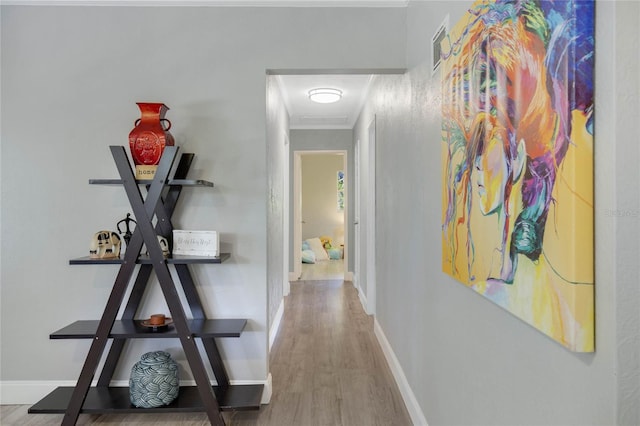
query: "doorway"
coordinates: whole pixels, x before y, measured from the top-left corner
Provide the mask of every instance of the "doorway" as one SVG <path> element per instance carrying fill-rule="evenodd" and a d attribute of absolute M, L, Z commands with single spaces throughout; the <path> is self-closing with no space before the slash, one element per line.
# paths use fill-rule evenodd
<path fill-rule="evenodd" d="M 354 285 L 358 291 L 361 303 L 368 315 L 375 315 L 376 299 L 376 271 L 375 267 L 376 261 L 375 220 L 376 203 L 375 198 L 376 190 L 375 186 L 376 142 L 376 122 L 375 117 L 369 124 L 363 138 L 358 138 L 355 143 L 355 160 L 354 164 L 355 186 L 354 208 L 355 212 L 354 241 L 355 245 L 354 272 Z"/>
<path fill-rule="evenodd" d="M 294 246 L 299 245 L 293 258 L 295 263 L 294 274 L 297 280 L 303 281 L 326 280 L 346 280 L 348 256 L 348 236 L 347 221 L 349 205 L 346 181 L 348 180 L 347 150 L 319 150 L 317 151 L 294 151 L 293 235 L 296 240 Z"/>
<path fill-rule="evenodd" d="M 289 166 L 291 181 L 290 204 L 283 207 L 290 212 L 290 234 L 289 253 L 285 252 L 285 270 L 289 267 L 288 281 L 297 281 L 302 274 L 301 249 L 302 239 L 302 214 L 296 217 L 296 212 L 300 205 L 300 186 L 301 157 L 293 154 L 297 150 L 321 150 L 342 149 L 348 145 L 348 172 L 350 199 L 349 214 L 345 217 L 344 278 L 358 288 L 363 306 L 368 314 L 374 314 L 376 302 L 375 263 L 375 174 L 375 117 L 367 104 L 370 86 L 378 74 L 401 74 L 400 70 L 354 70 L 350 73 L 326 71 L 322 74 L 297 70 L 274 70 L 268 72 L 276 81 L 282 95 L 282 104 L 288 118 L 286 125 L 290 133 Z M 331 131 L 339 130 L 352 132 L 346 146 L 331 141 L 309 138 L 300 147 L 293 132 L 320 130 Z M 341 89 L 342 97 L 339 102 L 311 106 L 309 89 L 315 87 L 336 87 Z M 356 136 L 364 147 L 359 155 L 355 156 Z M 355 160 L 360 163 L 361 172 L 355 173 Z M 361 205 L 360 214 L 355 214 L 356 207 Z M 356 184 L 361 184 L 356 191 Z M 359 120 L 363 117 L 366 122 Z"/>

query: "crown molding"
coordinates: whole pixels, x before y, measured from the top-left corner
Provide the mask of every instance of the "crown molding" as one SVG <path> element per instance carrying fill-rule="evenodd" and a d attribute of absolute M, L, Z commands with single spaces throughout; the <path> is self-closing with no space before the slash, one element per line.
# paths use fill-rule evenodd
<path fill-rule="evenodd" d="M 0 5 L 41 6 L 153 6 L 210 7 L 406 7 L 410 0 L 0 0 Z"/>

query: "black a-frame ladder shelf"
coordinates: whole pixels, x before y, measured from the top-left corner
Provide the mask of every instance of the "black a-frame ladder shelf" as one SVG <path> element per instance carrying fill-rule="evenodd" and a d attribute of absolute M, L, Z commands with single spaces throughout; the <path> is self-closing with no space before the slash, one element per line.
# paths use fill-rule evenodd
<path fill-rule="evenodd" d="M 225 425 L 221 410 L 258 410 L 264 385 L 231 385 L 216 343 L 216 338 L 240 336 L 246 324 L 246 319 L 207 319 L 200 298 L 189 270 L 188 264 L 203 264 L 220 263 L 230 256 L 224 253 L 217 257 L 174 256 L 164 258 L 157 236 L 171 237 L 173 228 L 170 220 L 183 187 L 213 187 L 212 182 L 185 179 L 194 154 L 182 154 L 174 172 L 173 179 L 168 179 L 178 152 L 177 146 L 166 147 L 153 180 L 136 180 L 127 155 L 123 146 L 110 146 L 121 179 L 90 180 L 90 184 L 123 185 L 130 202 L 137 224 L 123 258 L 104 260 L 85 257 L 71 260 L 69 264 L 119 264 L 120 268 L 101 319 L 92 321 L 77 321 L 51 334 L 50 339 L 92 339 L 90 349 L 75 387 L 59 387 L 30 408 L 28 413 L 65 413 L 62 425 L 75 425 L 80 413 L 206 412 L 212 425 Z M 197 386 L 181 386 L 177 399 L 169 405 L 157 408 L 137 408 L 131 404 L 128 387 L 111 387 L 110 383 L 126 341 L 133 338 L 172 338 L 180 341 Z M 149 332 L 135 316 L 153 270 L 156 275 L 174 323 L 171 330 L 164 332 Z M 168 265 L 174 266 L 193 318 L 187 318 Z M 213 387 L 195 340 L 200 339 L 217 384 Z M 110 338 L 112 342 L 96 385 L 91 385 Z M 131 280 L 134 284 L 120 320 L 115 320 Z M 148 255 L 141 255 L 143 244 L 147 246 Z M 146 199 L 141 193 L 140 186 L 146 186 Z"/>

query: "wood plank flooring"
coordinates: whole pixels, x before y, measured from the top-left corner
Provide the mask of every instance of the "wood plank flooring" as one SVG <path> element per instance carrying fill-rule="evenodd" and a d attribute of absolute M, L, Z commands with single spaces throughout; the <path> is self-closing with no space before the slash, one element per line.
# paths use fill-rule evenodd
<path fill-rule="evenodd" d="M 291 294 L 285 300 L 285 307 L 281 327 L 270 356 L 273 387 L 271 403 L 254 412 L 224 413 L 225 419 L 229 426 L 267 425 L 272 426 L 328 426 L 411 425 L 411 421 L 385 359 L 373 332 L 373 319 L 365 314 L 358 299 L 357 292 L 351 284 L 338 280 L 291 282 Z M 93 415 L 81 414 L 77 425 L 172 425 L 193 426 L 208 425 L 205 413 L 183 414 L 165 414 Z M 4 426 L 35 426 L 60 424 L 63 415 L 27 414 L 28 406 L 0 406 L 0 424 Z"/>
<path fill-rule="evenodd" d="M 309 264 L 303 263 L 301 269 L 301 275 L 298 281 L 327 280 L 340 280 L 344 279 L 344 259 L 335 259 L 333 260 L 318 261 L 314 264 Z"/>

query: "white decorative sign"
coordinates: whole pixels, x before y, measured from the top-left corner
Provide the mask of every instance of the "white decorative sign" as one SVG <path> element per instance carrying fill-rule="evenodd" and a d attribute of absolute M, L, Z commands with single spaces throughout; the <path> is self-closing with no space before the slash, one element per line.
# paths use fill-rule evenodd
<path fill-rule="evenodd" d="M 217 231 L 199 231 L 173 230 L 173 255 L 215 256 L 215 257 L 219 256 L 219 240 Z"/>

